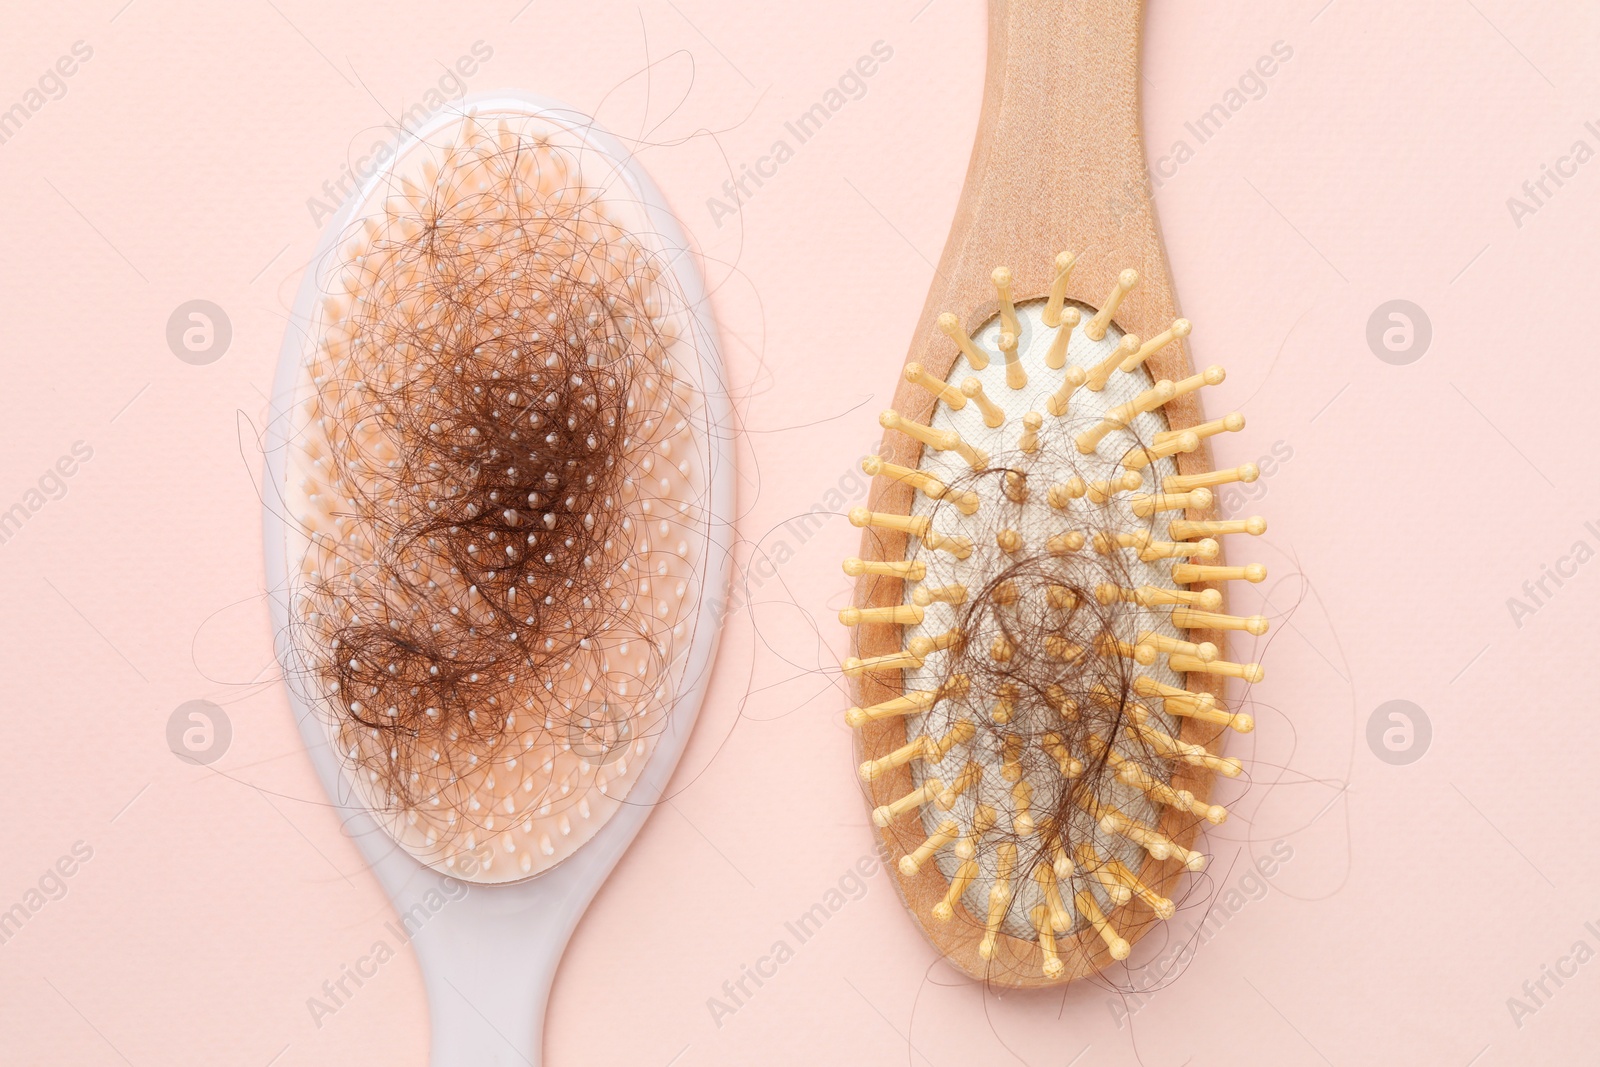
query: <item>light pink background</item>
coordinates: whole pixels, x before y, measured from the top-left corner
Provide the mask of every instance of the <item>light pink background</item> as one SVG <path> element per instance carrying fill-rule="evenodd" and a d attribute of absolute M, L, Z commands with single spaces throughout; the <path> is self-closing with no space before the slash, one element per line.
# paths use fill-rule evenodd
<path fill-rule="evenodd" d="M 1600 548 L 1593 452 L 1593 304 L 1600 163 L 1589 163 L 1517 226 L 1505 202 L 1600 120 L 1599 17 L 1580 5 L 1492 0 L 1151 3 L 1145 55 L 1146 141 L 1159 156 L 1279 40 L 1294 56 L 1156 194 L 1197 362 L 1228 366 L 1209 411 L 1244 410 L 1249 430 L 1217 445 L 1220 464 L 1255 460 L 1279 441 L 1293 453 L 1239 511 L 1268 515 L 1266 609 L 1277 617 L 1251 739 L 1256 781 L 1210 844 L 1216 860 L 1177 923 L 1183 934 L 1278 841 L 1294 851 L 1263 891 L 1228 913 L 1170 986 L 1135 1002 L 1088 983 L 1054 995 L 996 996 L 954 975 L 922 943 L 882 872 L 720 1027 L 707 1005 L 871 849 L 835 677 L 847 584 L 837 565 L 857 539 L 841 516 L 804 542 L 782 525 L 844 482 L 872 441 L 952 215 L 977 121 L 986 31 L 978 2 L 550 4 L 248 3 L 100 2 L 11 8 L 0 33 L 0 109 L 81 39 L 94 55 L 0 151 L 5 384 L 0 396 L 0 510 L 16 502 L 80 439 L 94 454 L 0 551 L 0 675 L 4 680 L 0 910 L 17 902 L 80 839 L 94 854 L 0 951 L 0 1063 L 282 1065 L 426 1062 L 427 1025 L 418 970 L 403 953 L 318 1027 L 305 1002 L 385 933 L 387 902 L 322 801 L 276 680 L 264 602 L 256 442 L 291 296 L 318 234 L 306 202 L 480 38 L 495 52 L 469 88 L 519 87 L 562 99 L 656 145 L 641 157 L 705 251 L 740 411 L 744 557 L 785 555 L 781 568 L 752 570 L 673 803 L 656 813 L 572 940 L 550 1008 L 549 1064 L 1283 1064 L 1593 1062 L 1600 1028 L 1600 964 L 1589 963 L 1518 1021 L 1506 1003 L 1600 927 L 1600 860 L 1593 845 L 1595 563 L 1517 625 L 1505 602 L 1580 539 Z M 880 39 L 894 58 L 720 228 L 705 201 Z M 198 697 L 226 706 L 235 738 L 210 769 L 182 764 L 166 747 L 168 715 Z M 167 315 L 195 297 L 226 308 L 235 337 L 218 363 L 191 367 L 167 350 Z M 1432 320 L 1432 347 L 1407 367 L 1380 362 L 1364 337 L 1373 309 L 1396 297 L 1416 302 Z M 1394 698 L 1425 709 L 1434 740 L 1419 762 L 1390 766 L 1367 747 L 1367 717 Z M 1122 980 L 1147 984 L 1165 947 L 1151 940 Z"/>

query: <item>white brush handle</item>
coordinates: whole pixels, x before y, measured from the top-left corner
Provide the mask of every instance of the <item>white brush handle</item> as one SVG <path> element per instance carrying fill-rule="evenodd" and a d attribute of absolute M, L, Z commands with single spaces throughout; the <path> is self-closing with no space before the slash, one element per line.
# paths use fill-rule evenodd
<path fill-rule="evenodd" d="M 542 884 L 525 887 L 476 887 L 470 892 L 480 898 L 478 907 L 453 909 L 449 905 L 420 930 L 413 941 L 426 983 L 432 1033 L 430 1067 L 537 1067 L 541 1060 L 544 1013 L 561 955 L 590 897 L 587 891 L 558 895 Z"/>
<path fill-rule="evenodd" d="M 538 1067 L 544 1029 L 544 1009 L 566 939 L 571 933 L 571 925 L 560 931 L 534 928 L 534 933 L 518 935 L 499 928 L 476 928 L 460 943 L 485 952 L 509 950 L 532 961 L 522 974 L 512 974 L 506 966 L 486 968 L 462 957 L 454 966 L 424 965 L 421 973 L 427 980 L 427 1000 L 434 1037 L 429 1062 L 434 1067 L 487 1067 L 491 1064 L 526 1064 Z"/>

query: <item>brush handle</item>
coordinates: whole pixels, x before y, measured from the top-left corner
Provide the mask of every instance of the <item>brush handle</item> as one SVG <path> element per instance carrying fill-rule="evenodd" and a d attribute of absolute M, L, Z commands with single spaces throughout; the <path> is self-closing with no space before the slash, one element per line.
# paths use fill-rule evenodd
<path fill-rule="evenodd" d="M 561 955 L 593 892 L 592 879 L 543 878 L 530 885 L 465 887 L 477 899 L 471 907 L 444 906 L 412 938 L 427 989 L 431 1029 L 430 1067 L 538 1067 L 541 1061 L 545 1009 Z M 403 920 L 407 910 L 396 908 Z"/>
<path fill-rule="evenodd" d="M 932 354 L 949 346 L 934 326 L 938 313 L 953 310 L 972 323 L 993 313 L 997 304 L 989 273 L 1000 263 L 1012 268 L 1016 299 L 1045 295 L 1052 280 L 1054 254 L 1067 248 L 1080 254 L 1067 296 L 1098 307 L 1123 268 L 1134 267 L 1142 276 L 1137 295 L 1118 316 L 1118 325 L 1145 338 L 1160 332 L 1178 314 L 1149 189 L 1140 129 L 1139 49 L 1143 18 L 1143 0 L 990 0 L 987 72 L 981 117 L 961 199 L 909 357 L 932 367 L 951 363 Z"/>

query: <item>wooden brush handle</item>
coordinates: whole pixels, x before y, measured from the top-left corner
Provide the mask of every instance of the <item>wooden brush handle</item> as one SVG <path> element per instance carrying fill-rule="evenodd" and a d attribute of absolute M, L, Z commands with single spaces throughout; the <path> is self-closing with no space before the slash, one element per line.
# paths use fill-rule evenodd
<path fill-rule="evenodd" d="M 1143 0 L 990 0 L 987 76 L 982 114 L 961 200 L 913 343 L 911 359 L 924 363 L 936 375 L 954 359 L 925 358 L 949 348 L 934 327 L 940 311 L 954 311 L 969 325 L 992 314 L 997 304 L 989 273 L 1000 263 L 1012 268 L 1016 299 L 1045 295 L 1052 280 L 1054 254 L 1067 248 L 1079 254 L 1068 297 L 1099 306 L 1122 268 L 1135 267 L 1143 279 L 1117 320 L 1126 330 L 1147 338 L 1163 330 L 1177 314 L 1166 259 L 1149 195 L 1139 119 L 1139 48 L 1143 17 Z"/>

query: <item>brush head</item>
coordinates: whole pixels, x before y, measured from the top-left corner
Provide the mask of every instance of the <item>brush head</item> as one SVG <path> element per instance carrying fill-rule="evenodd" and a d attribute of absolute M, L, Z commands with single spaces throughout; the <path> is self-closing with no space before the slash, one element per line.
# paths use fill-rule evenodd
<path fill-rule="evenodd" d="M 692 314 L 671 267 L 681 248 L 667 247 L 618 163 L 547 117 L 510 110 L 461 115 L 409 143 L 364 189 L 331 255 L 313 265 L 324 298 L 313 317 L 287 438 L 292 671 L 314 702 L 355 796 L 418 861 L 472 882 L 506 882 L 534 876 L 573 854 L 624 802 L 674 707 L 705 589 L 711 452 Z"/>
<path fill-rule="evenodd" d="M 1260 667 L 1223 659 L 1227 630 L 1265 631 L 1265 619 L 1225 616 L 1214 581 L 1257 574 L 1221 566 L 1219 534 L 1263 532 L 1260 519 L 1220 522 L 1208 518 L 1215 486 L 1249 476 L 1245 471 L 1196 473 L 1205 437 L 1243 427 L 1238 416 L 1189 428 L 1169 423 L 1166 405 L 1222 380 L 1221 369 L 1157 379 L 1149 367 L 1183 367 L 1168 346 L 1190 332 L 1184 319 L 1147 343 L 1120 330 L 1113 312 L 1138 284 L 1138 272 L 1122 271 L 1099 308 L 1067 299 L 1065 278 L 1034 299 L 1015 292 L 1011 271 L 994 271 L 995 311 L 970 335 L 952 313 L 936 320 L 955 350 L 942 378 L 920 363 L 897 398 L 897 408 L 930 410 L 927 422 L 886 412 L 885 456 L 870 458 L 873 508 L 851 513 L 864 532 L 855 603 L 840 619 L 857 626 L 855 655 L 846 665 L 859 699 L 845 720 L 859 729 L 874 819 L 898 859 L 903 894 L 934 942 L 963 970 L 1002 985 L 1038 985 L 1080 977 L 1123 958 L 1149 925 L 1176 912 L 1171 893 L 1183 872 L 1203 869 L 1205 857 L 1191 847 L 1198 823 L 1220 823 L 1227 811 L 1207 802 L 1211 774 L 1238 775 L 1240 763 L 1217 754 L 1215 737 L 1225 725 L 1248 730 L 1249 719 L 1223 710 L 1207 684 L 1226 676 L 1259 679 Z M 1056 262 L 1064 276 L 1076 258 L 1064 253 Z"/>

